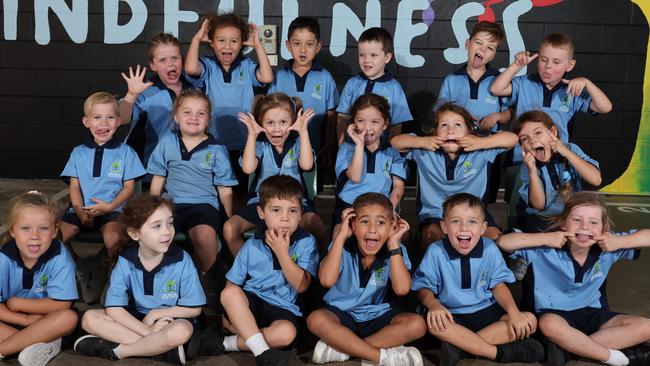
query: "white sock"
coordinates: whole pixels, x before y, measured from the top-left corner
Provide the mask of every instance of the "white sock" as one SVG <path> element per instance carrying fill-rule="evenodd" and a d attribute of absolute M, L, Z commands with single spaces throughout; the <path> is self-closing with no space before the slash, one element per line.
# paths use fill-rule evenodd
<path fill-rule="evenodd" d="M 245 343 L 254 355 L 256 357 L 264 352 L 270 348 L 265 341 L 264 336 L 260 333 L 256 333 L 245 341 Z"/>
<path fill-rule="evenodd" d="M 119 347 L 120 349 L 120 345 L 116 346 L 118 347 L 113 348 L 113 350 L 112 350 L 114 355 L 119 359 L 121 359 L 120 352 Z"/>
<path fill-rule="evenodd" d="M 225 336 L 223 340 L 223 345 L 226 352 L 234 352 L 239 351 L 237 344 L 237 335 L 231 335 L 229 336 Z"/>
<path fill-rule="evenodd" d="M 621 351 L 617 350 L 609 349 L 609 356 L 608 360 L 603 362 L 603 363 L 614 366 L 625 366 L 629 364 L 629 360 Z"/>
<path fill-rule="evenodd" d="M 380 356 L 379 365 L 383 365 L 386 359 L 388 354 L 387 355 L 387 350 L 384 348 L 380 348 Z"/>

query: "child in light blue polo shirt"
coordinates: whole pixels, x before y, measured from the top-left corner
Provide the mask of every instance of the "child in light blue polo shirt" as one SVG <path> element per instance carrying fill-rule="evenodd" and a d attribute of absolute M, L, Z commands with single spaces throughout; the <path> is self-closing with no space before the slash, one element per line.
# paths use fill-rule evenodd
<path fill-rule="evenodd" d="M 422 126 L 426 136 L 401 135 L 394 138 L 390 143 L 400 151 L 408 151 L 406 158 L 415 161 L 418 167 L 418 215 L 421 233 L 421 247 L 422 253 L 429 244 L 442 239 L 444 235 L 439 224 L 442 218 L 442 202 L 448 197 L 456 193 L 465 192 L 484 199 L 491 165 L 498 154 L 514 146 L 517 141 L 517 136 L 509 132 L 500 132 L 483 138 L 472 135 L 473 122 L 470 114 L 464 108 L 448 103 L 441 106 L 434 115 L 430 125 Z M 500 231 L 491 215 L 487 213 L 488 228 L 485 236 L 494 239 L 499 235 Z"/>
<path fill-rule="evenodd" d="M 302 16 L 293 20 L 288 28 L 288 38 L 285 45 L 293 57 L 285 65 L 277 70 L 274 81 L 269 88 L 268 93 L 282 92 L 292 97 L 298 97 L 302 100 L 304 109 L 314 109 L 315 115 L 308 127 L 309 135 L 313 150 L 319 155 L 321 150 L 332 151 L 336 145 L 335 139 L 336 121 L 336 108 L 339 101 L 339 93 L 334 79 L 328 70 L 324 69 L 319 63 L 314 61 L 322 46 L 320 38 L 320 27 L 317 19 L 313 17 Z"/>
<path fill-rule="evenodd" d="M 390 62 L 393 56 L 393 39 L 389 32 L 382 28 L 375 27 L 365 30 L 361 35 L 358 42 L 359 65 L 361 72 L 347 81 L 341 94 L 341 98 L 337 110 L 337 138 L 339 146 L 343 143 L 349 120 L 350 108 L 358 97 L 364 94 L 373 93 L 384 97 L 390 105 L 390 121 L 391 125 L 388 135 L 388 139 L 400 133 L 401 129 L 401 124 L 413 120 L 403 89 L 395 76 L 385 70 L 386 65 Z"/>
<path fill-rule="evenodd" d="M 199 316 L 206 301 L 196 269 L 189 255 L 173 243 L 174 233 L 172 202 L 158 196 L 143 195 L 129 201 L 121 217 L 130 238 L 138 243 L 122 252 L 112 273 L 104 309 L 87 310 L 82 320 L 82 328 L 90 334 L 76 340 L 74 350 L 84 355 L 115 360 L 138 356 L 153 357 L 157 360 L 180 364 L 195 355 L 186 355 L 186 350 L 183 346 L 190 338 L 198 323 L 195 318 Z"/>
<path fill-rule="evenodd" d="M 174 106 L 174 119 L 179 128 L 176 133 L 166 135 L 153 151 L 148 166 L 148 172 L 153 175 L 150 193 L 158 196 L 164 192 L 174 200 L 175 227 L 188 235 L 195 249 L 199 270 L 204 273 L 210 269 L 216 260 L 219 248 L 217 233 L 221 231 L 222 220 L 232 214 L 232 186 L 237 184 L 229 163 L 228 153 L 223 145 L 207 132 L 211 109 L 210 100 L 200 90 L 186 90 L 176 100 Z"/>
<path fill-rule="evenodd" d="M 625 235 L 615 235 L 609 232 L 609 220 L 604 196 L 591 192 L 580 192 L 572 195 L 567 201 L 562 212 L 554 217 L 548 233 L 515 233 L 502 236 L 497 242 L 505 251 L 514 251 L 512 257 L 522 257 L 528 261 L 533 274 L 534 308 L 539 318 L 539 328 L 547 338 L 547 364 L 551 366 L 564 366 L 571 354 L 613 365 L 650 365 L 650 350 L 633 347 L 650 339 L 650 318 L 621 314 L 610 310 L 604 288 L 608 274 L 615 262 L 622 259 L 634 260 L 638 258 L 642 247 L 650 247 L 650 230 L 645 229 Z"/>
<path fill-rule="evenodd" d="M 126 141 L 138 154 L 145 167 L 154 148 L 164 135 L 170 133 L 174 125 L 172 109 L 174 100 L 183 90 L 194 88 L 183 76 L 181 44 L 176 37 L 167 33 L 159 33 L 150 40 L 148 47 L 149 69 L 157 73 L 148 82 L 144 81 L 146 68 L 140 69 L 140 64 L 134 69 L 129 66 L 129 74 L 122 73 L 122 77 L 126 81 L 128 89 L 126 95 L 119 102 L 121 125 L 131 124 Z M 149 183 L 150 176 L 143 178 Z"/>
<path fill-rule="evenodd" d="M 389 198 L 396 209 L 404 193 L 404 181 L 406 177 L 406 169 L 405 160 L 399 152 L 381 139 L 383 132 L 388 128 L 390 111 L 388 102 L 382 97 L 375 94 L 366 94 L 361 96 L 356 100 L 351 109 L 351 123 L 347 132 L 352 143 L 346 141 L 340 146 L 337 156 L 336 166 L 337 184 L 337 198 L 333 218 L 335 224 L 333 232 L 333 237 L 337 235 L 343 210 L 350 207 L 356 198 L 361 194 L 369 192 L 375 192 L 383 194 Z"/>
<path fill-rule="evenodd" d="M 75 280 L 75 264 L 64 245 L 56 239 L 57 233 L 57 225 L 60 215 L 57 202 L 36 191 L 30 191 L 15 198 L 9 210 L 7 240 L 0 249 L 0 325 L 2 329 L 0 336 L 0 361 L 6 357 L 19 353 L 18 362 L 22 365 L 45 365 L 61 351 L 61 338 L 75 331 L 78 319 L 77 312 L 70 309 L 71 305 L 78 298 Z"/>
<path fill-rule="evenodd" d="M 386 298 L 391 289 L 397 297 L 406 295 L 411 285 L 410 261 L 405 247 L 400 244 L 401 237 L 409 228 L 408 222 L 394 215 L 392 202 L 384 195 L 379 193 L 366 193 L 356 197 L 352 207 L 343 210 L 341 227 L 330 246 L 329 252 L 320 265 L 319 278 L 322 286 L 329 289 L 323 299 L 327 306 L 311 313 L 307 320 L 308 329 L 320 338 L 314 350 L 312 362 L 319 364 L 344 361 L 353 356 L 381 365 L 422 365 L 422 358 L 417 348 L 401 346 L 423 336 L 426 330 L 424 320 L 416 314 L 405 312 Z M 379 347 L 368 338 L 382 339 L 383 346 Z"/>
<path fill-rule="evenodd" d="M 440 224 L 447 237 L 429 246 L 414 276 L 412 290 L 418 291 L 418 297 L 427 311 L 426 317 L 430 332 L 442 341 L 440 365 L 454 366 L 462 359 L 464 352 L 502 363 L 543 361 L 544 351 L 540 343 L 528 337 L 535 332 L 537 322 L 534 314 L 520 312 L 506 284 L 516 282 L 513 274 L 507 267 L 499 249 L 493 241 L 483 236 L 487 227 L 483 202 L 478 198 L 468 193 L 458 193 L 447 198 L 443 204 L 443 219 Z"/>
<path fill-rule="evenodd" d="M 84 103 L 83 125 L 90 131 L 90 138 L 83 144 L 75 147 L 60 176 L 70 184 L 70 207 L 63 216 L 61 226 L 62 241 L 70 247 L 69 243 L 82 229 L 99 228 L 106 249 L 91 258 L 80 261 L 78 276 L 82 296 L 85 302 L 90 303 L 98 301 L 107 279 L 110 264 L 114 262 L 124 243 L 122 232 L 124 227 L 116 221 L 122 209 L 123 204 L 134 192 L 136 179 L 142 177 L 146 172 L 134 150 L 114 137 L 118 124 L 119 117 L 117 100 L 110 93 L 100 92 L 88 97 Z"/>

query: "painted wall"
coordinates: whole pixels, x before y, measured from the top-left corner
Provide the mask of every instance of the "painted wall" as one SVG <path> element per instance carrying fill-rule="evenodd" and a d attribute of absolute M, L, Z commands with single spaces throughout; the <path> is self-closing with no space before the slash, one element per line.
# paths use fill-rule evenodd
<path fill-rule="evenodd" d="M 574 140 L 590 155 L 600 161 L 607 191 L 631 193 L 650 193 L 650 170 L 649 153 L 650 123 L 644 93 L 650 86 L 650 80 L 644 78 L 648 41 L 648 22 L 646 16 L 650 10 L 650 0 L 496 0 L 474 1 L 425 0 L 381 1 L 377 0 L 333 1 L 281 0 L 161 0 L 157 1 L 129 0 L 84 1 L 80 0 L 2 0 L 2 37 L 0 43 L 0 79 L 4 81 L 0 93 L 0 177 L 54 177 L 59 174 L 72 147 L 82 142 L 86 135 L 81 123 L 83 98 L 92 92 L 102 90 L 121 95 L 127 90 L 119 74 L 129 66 L 146 63 L 146 43 L 151 36 L 163 30 L 174 33 L 186 45 L 198 27 L 200 15 L 220 9 L 237 11 L 256 23 L 278 24 L 285 39 L 287 25 L 296 15 L 312 15 L 320 18 L 324 45 L 319 61 L 335 75 L 340 88 L 351 75 L 358 72 L 356 57 L 356 39 L 366 27 L 377 26 L 386 27 L 395 37 L 395 61 L 389 68 L 400 80 L 406 92 L 411 110 L 418 120 L 424 119 L 430 110 L 443 78 L 466 60 L 466 52 L 462 46 L 472 25 L 478 20 L 495 20 L 504 24 L 508 40 L 499 50 L 495 64 L 504 68 L 521 49 L 536 50 L 541 39 L 547 33 L 561 31 L 570 33 L 575 38 L 577 65 L 571 76 L 586 76 L 602 87 L 614 102 L 614 110 L 607 115 L 593 117 L 581 114 L 575 121 Z M 290 56 L 283 48 L 282 58 Z"/>

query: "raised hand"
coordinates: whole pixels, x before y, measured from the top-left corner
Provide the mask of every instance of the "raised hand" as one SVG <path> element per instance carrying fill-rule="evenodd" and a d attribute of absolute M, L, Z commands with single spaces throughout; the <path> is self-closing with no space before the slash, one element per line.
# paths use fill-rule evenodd
<path fill-rule="evenodd" d="M 358 132 L 357 129 L 356 124 L 352 123 L 348 126 L 347 131 L 348 134 L 352 140 L 357 146 L 364 145 L 364 133 Z"/>
<path fill-rule="evenodd" d="M 249 27 L 249 36 L 248 38 L 245 42 L 241 43 L 245 46 L 255 47 L 256 45 L 260 44 L 260 41 L 258 33 L 258 27 L 254 24 L 250 24 Z"/>
<path fill-rule="evenodd" d="M 265 232 L 265 238 L 266 242 L 276 255 L 280 253 L 288 253 L 290 241 L 289 234 L 283 234 L 279 232 L 277 228 L 268 228 Z"/>
<path fill-rule="evenodd" d="M 585 88 L 586 88 L 589 81 L 587 78 L 581 77 L 571 79 L 562 79 L 562 83 L 567 84 L 567 93 L 575 97 L 580 96 Z"/>
<path fill-rule="evenodd" d="M 552 151 L 561 154 L 562 156 L 566 156 L 566 151 L 567 153 L 568 149 L 564 143 L 556 136 L 549 130 L 547 130 L 548 135 L 549 134 L 551 141 L 550 146 Z"/>
<path fill-rule="evenodd" d="M 483 130 L 488 131 L 492 129 L 499 121 L 500 117 L 500 113 L 498 112 L 494 112 L 484 117 L 478 121 L 479 123 L 479 127 Z"/>
<path fill-rule="evenodd" d="M 395 232 L 392 234 L 390 236 L 387 243 L 387 246 L 389 250 L 395 249 L 400 247 L 400 243 L 403 236 L 410 228 L 410 227 L 407 221 L 395 214 Z"/>
<path fill-rule="evenodd" d="M 198 39 L 201 42 L 211 43 L 211 41 L 208 35 L 209 25 L 209 19 L 205 18 L 201 25 L 201 26 L 194 36 L 194 39 Z"/>
<path fill-rule="evenodd" d="M 468 152 L 474 151 L 482 149 L 482 145 L 481 143 L 482 139 L 483 138 L 472 135 L 467 135 L 462 137 L 457 140 L 458 145 L 465 151 Z"/>
<path fill-rule="evenodd" d="M 353 208 L 344 209 L 341 215 L 342 219 L 338 235 L 343 235 L 346 240 L 352 236 L 353 232 L 351 225 L 351 221 L 356 215 Z"/>
<path fill-rule="evenodd" d="M 620 245 L 619 243 L 620 237 L 613 234 L 609 232 L 605 232 L 600 235 L 597 235 L 593 238 L 603 251 L 609 252 L 614 251 L 620 249 Z"/>
<path fill-rule="evenodd" d="M 256 136 L 263 132 L 264 132 L 264 130 L 257 122 L 255 118 L 250 112 L 246 113 L 240 112 L 238 115 L 239 120 L 246 125 L 249 134 L 252 134 Z"/>
<path fill-rule="evenodd" d="M 295 131 L 301 134 L 304 133 L 308 133 L 308 124 L 310 120 L 314 117 L 315 113 L 313 109 L 310 108 L 303 112 L 303 108 L 298 111 L 296 121 L 290 126 L 289 131 Z"/>
<path fill-rule="evenodd" d="M 154 84 L 151 82 L 145 82 L 144 79 L 146 72 L 146 67 L 142 67 L 142 70 L 139 64 L 134 71 L 131 65 L 129 68 L 129 73 L 128 77 L 123 71 L 121 74 L 122 78 L 126 81 L 128 90 L 128 94 L 130 94 L 134 97 L 136 97 L 146 90 L 149 87 Z"/>
<path fill-rule="evenodd" d="M 522 159 L 529 171 L 537 171 L 536 168 L 536 159 L 533 154 L 522 146 L 521 152 L 522 156 Z"/>
<path fill-rule="evenodd" d="M 528 51 L 521 51 L 523 52 L 518 52 L 515 56 L 515 60 L 514 62 L 516 65 L 521 67 L 526 66 L 532 62 L 532 61 L 538 57 L 538 53 L 532 53 Z"/>
<path fill-rule="evenodd" d="M 567 242 L 571 238 L 575 238 L 574 234 L 564 231 L 553 231 L 547 233 L 548 237 L 546 241 L 546 246 L 559 249 L 563 247 Z"/>

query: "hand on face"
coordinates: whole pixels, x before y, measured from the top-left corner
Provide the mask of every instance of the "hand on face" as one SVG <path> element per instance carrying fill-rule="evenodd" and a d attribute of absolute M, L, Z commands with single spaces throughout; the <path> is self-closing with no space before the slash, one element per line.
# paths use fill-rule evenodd
<path fill-rule="evenodd" d="M 526 66 L 529 64 L 538 57 L 539 53 L 532 53 L 528 51 L 521 51 L 523 52 L 518 52 L 515 56 L 515 60 L 514 62 L 516 65 L 521 67 Z"/>

